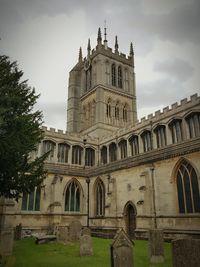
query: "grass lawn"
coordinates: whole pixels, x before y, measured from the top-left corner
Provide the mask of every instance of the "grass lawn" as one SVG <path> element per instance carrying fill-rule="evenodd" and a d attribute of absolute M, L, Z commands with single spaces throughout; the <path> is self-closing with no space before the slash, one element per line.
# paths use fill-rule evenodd
<path fill-rule="evenodd" d="M 110 267 L 110 245 L 112 240 L 96 238 L 92 238 L 94 256 L 88 257 L 89 256 L 81 257 L 79 255 L 79 243 L 65 245 L 61 243 L 53 243 L 37 245 L 34 243 L 34 239 L 30 238 L 29 239 L 25 239 L 15 242 L 13 256 L 7 258 L 7 262 L 6 267 L 80 267 Z M 134 248 L 135 267 L 171 267 L 171 244 L 165 242 L 165 262 L 162 264 L 150 264 L 148 260 L 148 251 L 147 247 L 148 245 L 147 241 L 140 240 L 136 240 Z"/>

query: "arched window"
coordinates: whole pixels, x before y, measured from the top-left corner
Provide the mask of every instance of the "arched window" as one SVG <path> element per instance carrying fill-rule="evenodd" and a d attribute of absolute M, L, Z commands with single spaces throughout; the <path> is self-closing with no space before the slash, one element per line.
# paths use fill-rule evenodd
<path fill-rule="evenodd" d="M 69 152 L 70 146 L 67 144 L 58 144 L 58 162 L 67 163 L 68 161 Z"/>
<path fill-rule="evenodd" d="M 80 210 L 80 189 L 78 184 L 76 180 L 74 178 L 69 184 L 67 187 L 65 195 L 65 211 L 72 212 L 79 212 Z"/>
<path fill-rule="evenodd" d="M 102 180 L 98 179 L 97 183 L 96 181 L 95 190 L 95 215 L 98 216 L 103 216 L 105 213 L 105 188 L 103 183 Z"/>
<path fill-rule="evenodd" d="M 200 112 L 194 112 L 192 113 L 186 117 L 186 120 L 188 125 L 189 133 L 189 137 L 192 138 L 199 136 L 200 136 Z"/>
<path fill-rule="evenodd" d="M 115 107 L 115 119 L 119 120 L 119 107 L 118 102 Z"/>
<path fill-rule="evenodd" d="M 107 147 L 105 146 L 103 146 L 101 150 L 101 163 L 103 164 L 107 164 Z"/>
<path fill-rule="evenodd" d="M 126 104 L 123 108 L 123 121 L 126 122 L 127 122 L 127 117 L 128 119 L 127 114 L 127 109 Z"/>
<path fill-rule="evenodd" d="M 47 159 L 48 161 L 52 161 L 54 160 L 54 156 L 55 148 L 56 147 L 55 143 L 49 140 L 44 140 L 43 143 L 43 153 L 49 152 L 50 150 L 50 152 Z"/>
<path fill-rule="evenodd" d="M 146 152 L 152 150 L 152 143 L 151 132 L 147 130 L 145 130 L 141 135 L 141 136 L 143 143 L 143 148 L 144 152 Z"/>
<path fill-rule="evenodd" d="M 81 165 L 82 159 L 82 151 L 83 151 L 82 147 L 81 147 L 78 145 L 74 145 L 72 148 L 72 164 L 76 164 Z"/>
<path fill-rule="evenodd" d="M 160 148 L 166 146 L 166 127 L 163 125 L 159 125 L 154 131 L 156 135 L 157 147 L 158 148 Z"/>
<path fill-rule="evenodd" d="M 122 88 L 122 69 L 120 65 L 118 68 L 118 87 L 121 88 Z"/>
<path fill-rule="evenodd" d="M 121 158 L 122 159 L 127 157 L 127 141 L 125 140 L 121 140 L 119 143 L 120 152 Z"/>
<path fill-rule="evenodd" d="M 111 143 L 109 146 L 109 161 L 112 162 L 117 160 L 117 147 L 115 143 Z"/>
<path fill-rule="evenodd" d="M 40 187 L 36 187 L 34 190 L 34 191 L 29 194 L 23 194 L 22 201 L 22 210 L 33 211 L 39 211 L 40 209 Z"/>
<path fill-rule="evenodd" d="M 133 135 L 129 138 L 129 142 L 131 147 L 131 155 L 134 156 L 138 154 L 139 154 L 139 149 L 138 136 L 134 135 Z"/>
<path fill-rule="evenodd" d="M 173 144 L 178 142 L 182 141 L 183 137 L 182 132 L 182 123 L 181 119 L 176 119 L 172 121 L 169 125 L 169 127 L 171 131 L 172 138 L 172 142 Z"/>
<path fill-rule="evenodd" d="M 112 79 L 112 86 L 116 86 L 116 67 L 114 63 L 113 63 L 111 67 Z"/>
<path fill-rule="evenodd" d="M 106 106 L 106 113 L 107 117 L 109 117 L 110 119 L 111 115 L 111 104 L 109 99 Z"/>
<path fill-rule="evenodd" d="M 183 159 L 179 165 L 176 175 L 176 181 L 178 200 L 179 208 L 179 212 L 182 213 L 195 213 L 200 212 L 200 203 L 199 182 L 199 177 L 197 177 L 197 173 L 189 162 Z"/>
<path fill-rule="evenodd" d="M 86 148 L 85 153 L 85 166 L 94 166 L 95 164 L 95 153 L 94 149 L 90 148 Z"/>

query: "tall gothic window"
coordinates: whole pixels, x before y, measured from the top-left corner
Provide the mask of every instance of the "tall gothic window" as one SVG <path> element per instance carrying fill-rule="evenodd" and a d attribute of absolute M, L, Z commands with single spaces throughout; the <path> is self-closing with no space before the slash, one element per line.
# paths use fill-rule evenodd
<path fill-rule="evenodd" d="M 131 147 L 131 155 L 134 156 L 138 154 L 139 154 L 139 149 L 138 136 L 134 135 L 133 135 L 129 138 L 129 142 Z"/>
<path fill-rule="evenodd" d="M 183 137 L 182 132 L 182 121 L 180 119 L 176 119 L 172 121 L 169 125 L 169 127 L 171 131 L 172 138 L 172 142 L 173 144 L 178 142 L 182 141 Z"/>
<path fill-rule="evenodd" d="M 127 109 L 126 104 L 123 108 L 123 121 L 126 122 L 127 122 Z"/>
<path fill-rule="evenodd" d="M 122 88 L 122 69 L 120 65 L 118 68 L 118 87 L 121 88 Z"/>
<path fill-rule="evenodd" d="M 122 159 L 127 157 L 127 141 L 125 140 L 121 140 L 119 143 L 120 152 L 121 158 Z"/>
<path fill-rule="evenodd" d="M 54 157 L 55 147 L 56 147 L 55 143 L 49 140 L 44 140 L 43 143 L 43 153 L 49 152 L 50 150 L 50 152 L 47 159 L 49 161 L 53 161 Z"/>
<path fill-rule="evenodd" d="M 85 166 L 94 166 L 95 164 L 95 150 L 91 148 L 86 148 L 85 153 Z"/>
<path fill-rule="evenodd" d="M 117 160 L 117 147 L 115 143 L 111 143 L 109 146 L 109 161 L 112 162 Z"/>
<path fill-rule="evenodd" d="M 67 187 L 65 195 L 65 211 L 72 212 L 79 212 L 80 210 L 80 189 L 78 184 L 76 180 L 74 178 L 69 184 Z"/>
<path fill-rule="evenodd" d="M 183 160 L 179 166 L 179 167 L 176 174 L 176 182 L 178 198 L 179 210 L 180 213 L 195 213 L 200 212 L 200 203 L 199 182 L 199 177 L 198 177 L 196 172 L 189 162 L 185 160 Z"/>
<path fill-rule="evenodd" d="M 163 125 L 159 125 L 154 131 L 156 135 L 157 148 L 160 148 L 166 146 L 166 127 Z"/>
<path fill-rule="evenodd" d="M 146 152 L 152 150 L 152 143 L 151 132 L 147 130 L 143 132 L 141 136 L 142 138 L 143 144 L 143 148 L 144 152 Z"/>
<path fill-rule="evenodd" d="M 82 147 L 81 147 L 78 145 L 74 145 L 72 148 L 72 164 L 76 164 L 81 165 L 82 161 L 82 151 L 83 151 Z"/>
<path fill-rule="evenodd" d="M 111 103 L 109 99 L 106 105 L 106 113 L 107 117 L 109 117 L 110 119 L 111 115 Z"/>
<path fill-rule="evenodd" d="M 69 152 L 70 146 L 67 144 L 59 144 L 58 147 L 58 162 L 67 163 L 68 163 Z"/>
<path fill-rule="evenodd" d="M 23 194 L 22 201 L 22 210 L 31 211 L 39 211 L 40 209 L 40 187 L 36 187 L 30 194 Z"/>
<path fill-rule="evenodd" d="M 103 183 L 99 178 L 95 186 L 95 215 L 98 216 L 103 216 L 105 213 L 105 188 Z"/>
<path fill-rule="evenodd" d="M 118 102 L 115 107 L 115 119 L 119 120 L 119 107 Z"/>
<path fill-rule="evenodd" d="M 112 79 L 112 86 L 116 86 L 116 67 L 114 63 L 113 63 L 111 67 Z"/>
<path fill-rule="evenodd" d="M 107 164 L 107 147 L 105 146 L 103 146 L 101 150 L 101 163 L 103 164 Z"/>
<path fill-rule="evenodd" d="M 186 117 L 186 120 L 188 125 L 189 133 L 189 137 L 192 138 L 199 136 L 200 136 L 200 112 L 196 112 L 194 113 L 193 111 L 193 113 Z"/>

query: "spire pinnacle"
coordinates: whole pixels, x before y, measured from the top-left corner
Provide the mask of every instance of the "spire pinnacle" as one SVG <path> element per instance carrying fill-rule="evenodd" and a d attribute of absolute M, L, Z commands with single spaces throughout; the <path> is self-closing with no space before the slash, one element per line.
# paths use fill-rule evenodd
<path fill-rule="evenodd" d="M 119 47 L 118 43 L 118 39 L 116 35 L 115 37 L 115 53 L 118 53 L 118 49 Z"/>
<path fill-rule="evenodd" d="M 79 53 L 79 62 L 82 62 L 83 58 L 82 57 L 82 48 L 80 46 Z"/>
<path fill-rule="evenodd" d="M 130 57 L 133 57 L 134 56 L 133 43 L 131 41 L 130 46 Z"/>
<path fill-rule="evenodd" d="M 98 30 L 97 43 L 98 45 L 101 44 L 102 40 L 101 34 L 101 30 L 99 26 Z"/>
<path fill-rule="evenodd" d="M 107 32 L 106 23 L 106 19 L 104 22 L 104 45 L 107 50 L 107 33 L 106 30 Z"/>
<path fill-rule="evenodd" d="M 87 48 L 88 54 L 87 53 L 88 57 L 90 56 L 91 48 L 90 41 L 90 37 L 88 40 L 88 44 Z"/>

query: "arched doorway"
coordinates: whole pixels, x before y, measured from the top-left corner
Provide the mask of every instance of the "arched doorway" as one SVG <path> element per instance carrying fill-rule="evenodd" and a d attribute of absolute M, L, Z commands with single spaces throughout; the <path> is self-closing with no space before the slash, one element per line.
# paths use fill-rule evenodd
<path fill-rule="evenodd" d="M 126 231 L 130 238 L 133 239 L 135 238 L 136 221 L 136 209 L 135 205 L 131 202 L 129 202 L 125 205 L 124 212 L 124 216 L 126 228 Z"/>

